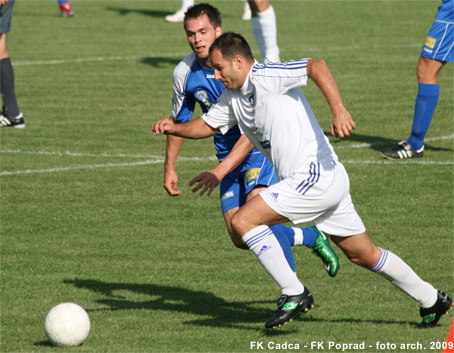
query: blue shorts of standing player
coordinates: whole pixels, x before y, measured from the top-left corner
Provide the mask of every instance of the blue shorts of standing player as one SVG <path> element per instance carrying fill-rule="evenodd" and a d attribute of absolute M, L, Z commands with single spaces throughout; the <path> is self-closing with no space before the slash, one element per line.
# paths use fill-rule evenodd
<path fill-rule="evenodd" d="M 453 16 L 454 8 L 454 1 L 450 0 L 444 0 L 440 6 L 434 22 L 430 29 L 422 50 L 421 56 L 430 59 L 446 62 L 454 62 L 454 20 Z"/>

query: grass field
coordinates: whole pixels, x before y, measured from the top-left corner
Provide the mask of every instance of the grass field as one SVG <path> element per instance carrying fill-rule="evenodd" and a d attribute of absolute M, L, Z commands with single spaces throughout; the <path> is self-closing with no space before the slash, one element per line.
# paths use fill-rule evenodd
<path fill-rule="evenodd" d="M 325 273 L 319 260 L 306 248 L 293 249 L 299 276 L 314 295 L 317 307 L 305 316 L 277 331 L 264 330 L 264 322 L 274 311 L 279 290 L 252 253 L 235 249 L 227 235 L 217 196 L 209 198 L 192 194 L 186 182 L 216 164 L 212 140 L 186 141 L 178 164 L 182 196 L 170 199 L 162 187 L 165 137 L 152 137 L 151 126 L 158 119 L 171 113 L 172 69 L 189 51 L 181 25 L 166 23 L 163 17 L 178 8 L 181 1 L 94 1 L 72 0 L 76 17 L 62 20 L 55 0 L 17 0 L 8 46 L 15 70 L 17 98 L 27 124 L 27 129 L 1 129 L 1 352 L 249 352 L 253 351 L 344 352 L 440 352 L 439 344 L 445 340 L 453 314 L 443 318 L 437 329 L 420 331 L 414 327 L 420 321 L 418 304 L 384 279 L 349 263 L 342 253 L 340 274 L 331 280 Z M 347 106 L 359 127 L 349 140 L 330 139 L 349 173 L 353 200 L 375 243 L 400 255 L 421 277 L 454 296 L 453 197 L 453 126 L 454 68 L 451 63 L 440 72 L 441 97 L 427 139 L 424 159 L 402 162 L 384 161 L 377 151 L 409 136 L 417 88 L 415 70 L 421 48 L 440 1 L 274 1 L 282 60 L 306 57 L 326 60 L 336 78 Z M 43 330 L 45 315 L 56 304 L 67 301 L 79 303 L 87 310 L 92 322 L 91 333 L 83 346 L 66 350 L 48 345 Z M 224 14 L 224 29 L 243 33 L 259 56 L 249 23 L 241 20 L 243 3 L 233 1 L 212 1 Z M 313 83 L 303 89 L 326 132 L 330 130 L 330 111 L 323 97 Z M 252 342 L 263 342 L 264 350 L 251 349 Z M 366 347 L 342 348 L 344 344 L 362 344 Z"/>

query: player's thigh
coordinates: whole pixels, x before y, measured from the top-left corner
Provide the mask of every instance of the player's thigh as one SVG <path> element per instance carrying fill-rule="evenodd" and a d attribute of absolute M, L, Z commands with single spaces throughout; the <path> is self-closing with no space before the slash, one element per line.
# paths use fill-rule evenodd
<path fill-rule="evenodd" d="M 248 193 L 246 197 L 246 202 L 250 201 L 253 198 L 259 194 L 259 193 L 267 188 L 267 186 L 263 186 L 259 185 L 260 186 L 257 186 Z"/>

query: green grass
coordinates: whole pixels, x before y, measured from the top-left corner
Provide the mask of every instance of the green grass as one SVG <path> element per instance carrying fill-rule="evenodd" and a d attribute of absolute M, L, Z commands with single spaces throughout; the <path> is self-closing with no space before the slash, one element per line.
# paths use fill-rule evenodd
<path fill-rule="evenodd" d="M 265 351 L 289 351 L 267 348 L 268 342 L 299 345 L 298 352 L 341 352 L 337 347 L 328 348 L 328 341 L 343 345 L 365 342 L 365 349 L 345 349 L 351 352 L 438 352 L 430 343 L 444 341 L 453 315 L 443 318 L 441 327 L 423 332 L 413 327 L 419 320 L 419 305 L 382 278 L 349 263 L 344 255 L 340 255 L 341 269 L 336 278 L 328 278 L 319 261 L 305 247 L 294 251 L 299 278 L 313 291 L 317 307 L 308 314 L 278 331 L 266 331 L 262 324 L 272 313 L 279 290 L 250 252 L 237 250 L 230 242 L 216 196 L 202 198 L 191 193 L 187 181 L 216 164 L 211 140 L 186 141 L 178 166 L 182 196 L 170 199 L 162 187 L 165 137 L 151 137 L 152 122 L 171 113 L 172 69 L 189 50 L 181 25 L 164 22 L 163 17 L 178 8 L 180 1 L 72 1 L 76 16 L 71 19 L 60 19 L 56 1 L 17 1 L 8 46 L 15 68 L 17 97 L 28 127 L 24 130 L 1 129 L 1 352 L 251 352 L 251 342 L 264 342 Z M 307 57 L 326 60 L 337 80 L 347 106 L 359 127 L 349 140 L 330 140 L 350 174 L 352 198 L 375 243 L 400 255 L 426 280 L 454 296 L 453 197 L 453 64 L 446 65 L 440 76 L 441 96 L 427 139 L 425 159 L 405 162 L 385 162 L 377 152 L 382 148 L 409 135 L 417 87 L 415 69 L 422 45 L 440 1 L 277 1 L 273 1 L 278 20 L 279 43 L 283 60 Z M 73 301 L 85 307 L 92 321 L 91 333 L 83 346 L 69 350 L 50 347 L 43 332 L 44 318 L 52 306 L 65 301 Z M 240 21 L 243 6 L 240 1 L 212 1 L 224 15 L 224 29 L 243 33 L 259 57 L 249 22 Z M 330 112 L 319 90 L 311 83 L 304 91 L 325 130 L 329 131 Z M 420 344 L 425 348 L 401 349 L 400 344 Z M 325 344 L 323 348 L 310 347 L 312 342 Z M 397 344 L 395 350 L 377 343 Z"/>

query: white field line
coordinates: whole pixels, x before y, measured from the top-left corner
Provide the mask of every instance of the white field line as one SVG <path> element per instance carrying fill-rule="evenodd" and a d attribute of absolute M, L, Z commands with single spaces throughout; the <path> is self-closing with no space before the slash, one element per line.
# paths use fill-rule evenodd
<path fill-rule="evenodd" d="M 46 169 L 31 169 L 0 172 L 0 176 L 16 175 L 38 173 L 48 173 L 61 172 L 84 169 L 114 168 L 123 167 L 131 167 L 156 164 L 164 162 L 164 157 L 156 155 L 139 155 L 117 154 L 106 154 L 78 153 L 67 151 L 63 152 L 39 151 L 3 150 L 0 153 L 12 153 L 21 154 L 44 155 L 86 157 L 121 158 L 147 158 L 152 160 L 141 161 L 126 163 L 115 163 L 97 164 L 81 165 L 69 167 L 61 167 Z M 363 164 L 372 165 L 391 165 L 395 166 L 410 165 L 427 165 L 450 166 L 454 165 L 454 161 L 430 161 L 414 159 L 403 161 L 395 161 L 383 159 L 375 160 L 342 160 L 342 164 L 354 164 L 359 165 Z M 213 156 L 208 157 L 178 157 L 178 161 L 182 162 L 201 161 L 214 161 L 217 159 Z M 344 146 L 337 146 L 336 149 L 361 148 L 367 148 L 372 146 L 386 144 L 383 142 L 378 142 L 374 143 L 367 143 Z M 454 135 L 427 138 L 426 141 L 434 141 L 454 139 Z"/>

